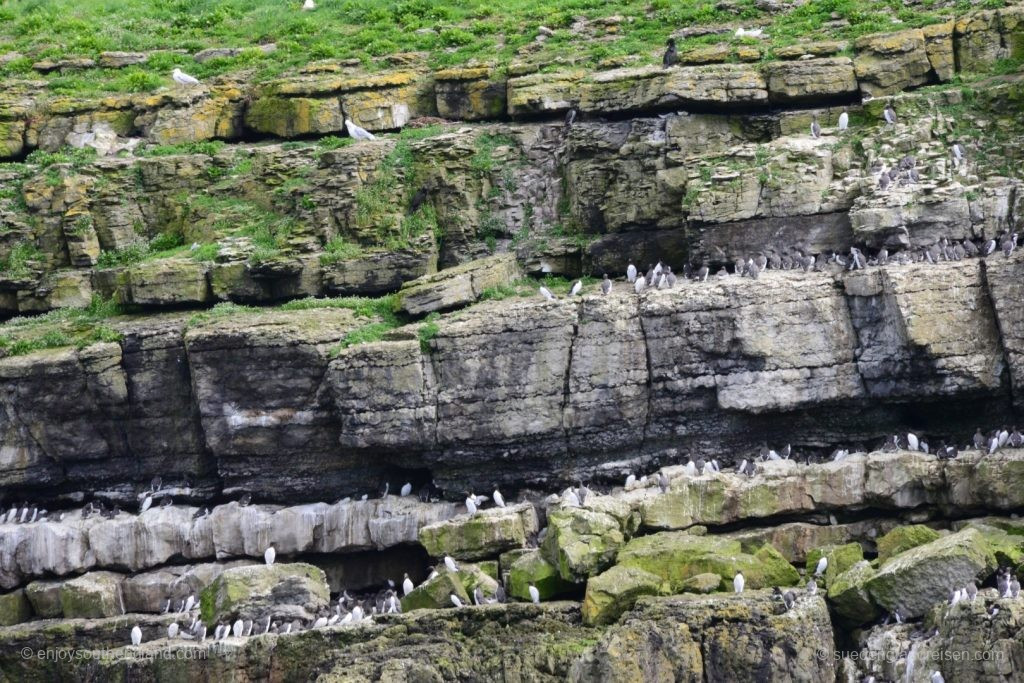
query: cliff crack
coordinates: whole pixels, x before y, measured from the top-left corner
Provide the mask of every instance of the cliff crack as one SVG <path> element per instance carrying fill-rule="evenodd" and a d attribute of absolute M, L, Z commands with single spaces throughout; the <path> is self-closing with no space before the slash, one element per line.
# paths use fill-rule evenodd
<path fill-rule="evenodd" d="M 563 398 L 561 407 L 562 421 L 562 429 L 566 455 L 571 457 L 572 453 L 570 434 L 570 430 L 567 423 L 569 418 L 571 391 L 571 378 L 575 347 L 579 333 L 582 302 L 575 305 L 575 320 L 570 341 L 563 381 Z"/>
<path fill-rule="evenodd" d="M 1006 377 L 1006 385 L 1011 403 L 1015 403 L 1014 385 L 1010 355 L 1006 346 L 1006 335 L 995 299 L 993 295 L 988 276 L 988 264 L 987 259 L 981 258 L 979 265 L 979 276 L 981 287 L 989 303 L 996 328 L 999 345 L 1004 367 L 1003 373 Z"/>
<path fill-rule="evenodd" d="M 652 362 L 649 343 L 645 325 L 645 321 L 639 300 L 637 306 L 637 316 L 639 324 L 645 356 L 647 377 L 646 380 L 647 406 L 644 423 L 641 435 L 640 446 L 640 452 L 644 452 L 647 446 L 653 411 L 653 379 Z"/>

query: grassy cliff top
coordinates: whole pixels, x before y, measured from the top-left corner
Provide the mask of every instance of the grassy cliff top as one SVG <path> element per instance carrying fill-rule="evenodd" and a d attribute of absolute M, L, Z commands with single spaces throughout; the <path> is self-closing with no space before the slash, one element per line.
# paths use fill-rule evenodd
<path fill-rule="evenodd" d="M 354 59 L 370 70 L 388 65 L 387 56 L 405 52 L 420 52 L 431 67 L 454 66 L 479 61 L 502 65 L 521 58 L 549 66 L 569 62 L 589 67 L 658 61 L 667 35 L 680 35 L 680 50 L 716 42 L 751 43 L 761 46 L 763 58 L 770 58 L 773 49 L 806 40 L 841 39 L 939 22 L 970 9 L 1001 7 L 1005 0 L 918 0 L 815 0 L 804 4 L 750 0 L 507 0 L 501 3 L 447 0 L 319 0 L 316 11 L 301 12 L 301 0 L 27 0 L 0 5 L 0 71 L 0 77 L 39 76 L 31 65 L 43 59 L 96 58 L 104 51 L 185 50 L 187 54 L 168 52 L 153 54 L 145 64 L 122 69 L 93 68 L 47 74 L 48 87 L 55 93 L 146 92 L 170 83 L 169 72 L 176 65 L 202 78 L 245 70 L 255 79 L 265 79 L 318 59 Z M 214 47 L 243 48 L 241 54 L 196 63 L 191 56 L 201 50 Z M 735 37 L 735 27 L 764 28 L 762 38 Z M 268 55 L 256 47 L 275 42 L 276 50 Z"/>

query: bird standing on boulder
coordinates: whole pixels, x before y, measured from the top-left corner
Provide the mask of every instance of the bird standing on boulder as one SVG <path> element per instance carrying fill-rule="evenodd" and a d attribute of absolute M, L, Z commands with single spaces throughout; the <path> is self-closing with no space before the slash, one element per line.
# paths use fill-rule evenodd
<path fill-rule="evenodd" d="M 612 283 L 607 274 L 604 274 L 601 286 L 601 290 L 603 295 L 607 296 L 611 292 L 612 288 Z"/>
<path fill-rule="evenodd" d="M 582 289 L 582 280 L 577 280 L 573 285 L 570 291 L 570 296 L 574 296 L 579 295 Z"/>
<path fill-rule="evenodd" d="M 406 596 L 414 590 L 414 585 L 407 572 L 406 574 L 405 572 L 402 586 L 403 588 L 403 596 Z"/>
<path fill-rule="evenodd" d="M 137 623 L 131 630 L 131 642 L 133 646 L 139 646 L 142 641 L 142 634 L 141 629 Z"/>
<path fill-rule="evenodd" d="M 175 638 L 178 634 L 179 630 L 179 626 L 177 622 L 173 622 L 173 623 L 169 625 L 167 631 L 169 640 Z"/>
<path fill-rule="evenodd" d="M 838 131 L 845 131 L 848 129 L 849 121 L 849 117 L 848 113 L 844 110 L 840 115 L 838 121 Z"/>
<path fill-rule="evenodd" d="M 897 117 L 895 112 L 890 102 L 883 111 L 883 116 L 888 126 L 889 125 L 894 125 L 897 121 Z"/>
<path fill-rule="evenodd" d="M 184 72 L 179 68 L 175 67 L 172 72 L 172 79 L 180 85 L 189 86 L 199 85 L 200 81 L 194 77 Z"/>
<path fill-rule="evenodd" d="M 346 118 L 345 121 L 345 125 L 349 136 L 359 141 L 371 141 L 376 140 L 376 136 Z"/>
<path fill-rule="evenodd" d="M 664 53 L 663 58 L 663 67 L 666 68 L 673 66 L 678 62 L 678 56 L 675 41 L 675 39 L 670 37 L 667 41 L 667 48 Z"/>
<path fill-rule="evenodd" d="M 817 115 L 814 115 L 812 120 L 811 127 L 811 133 L 812 137 L 816 139 L 821 137 L 821 127 L 817 119 Z"/>
<path fill-rule="evenodd" d="M 454 573 L 459 571 L 458 566 L 454 559 L 450 556 L 444 556 L 444 563 L 448 571 Z"/>
<path fill-rule="evenodd" d="M 506 506 L 504 499 L 502 495 L 498 489 L 495 489 L 493 493 L 492 497 L 497 507 L 501 508 L 505 508 Z"/>
<path fill-rule="evenodd" d="M 822 556 L 819 560 L 816 567 L 814 575 L 815 577 L 819 577 L 823 575 L 827 568 L 828 564 L 828 557 Z"/>
<path fill-rule="evenodd" d="M 734 590 L 735 593 L 742 593 L 745 585 L 745 580 L 741 572 L 737 572 L 733 580 Z"/>
<path fill-rule="evenodd" d="M 272 546 L 270 546 L 265 550 L 264 557 L 266 565 L 273 565 L 276 557 L 276 549 Z"/>
<path fill-rule="evenodd" d="M 532 603 L 538 605 L 540 604 L 540 596 L 539 591 L 533 583 L 530 583 L 528 590 Z"/>
<path fill-rule="evenodd" d="M 634 283 L 637 278 L 637 267 L 632 263 L 628 265 L 626 272 L 627 280 L 630 283 Z"/>
<path fill-rule="evenodd" d="M 412 486 L 411 482 L 406 482 L 400 490 L 400 496 L 404 497 L 410 495 L 412 492 Z"/>
<path fill-rule="evenodd" d="M 548 301 L 555 301 L 556 297 L 544 286 L 540 286 L 539 293 Z"/>
<path fill-rule="evenodd" d="M 452 603 L 457 609 L 463 606 L 462 600 L 452 591 L 449 596 Z"/>

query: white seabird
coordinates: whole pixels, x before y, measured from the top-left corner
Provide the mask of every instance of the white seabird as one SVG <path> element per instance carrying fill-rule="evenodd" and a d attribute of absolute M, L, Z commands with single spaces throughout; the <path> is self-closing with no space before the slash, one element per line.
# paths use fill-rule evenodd
<path fill-rule="evenodd" d="M 357 140 L 371 141 L 376 139 L 375 135 L 355 124 L 350 120 L 346 118 L 345 121 L 345 125 L 349 136 Z"/>
<path fill-rule="evenodd" d="M 849 121 L 849 117 L 848 112 L 844 111 L 840 115 L 838 121 L 838 128 L 840 131 L 844 131 L 848 129 Z"/>
<path fill-rule="evenodd" d="M 637 270 L 634 264 L 629 264 L 627 268 L 627 278 L 628 282 L 633 283 L 637 280 Z"/>
<path fill-rule="evenodd" d="M 822 556 L 817 563 L 815 571 L 814 576 L 819 576 L 823 575 L 827 568 L 828 562 L 828 557 Z"/>
<path fill-rule="evenodd" d="M 302 11 L 312 11 L 316 9 L 316 3 L 312 0 L 304 0 L 302 7 Z"/>
<path fill-rule="evenodd" d="M 272 546 L 270 546 L 265 550 L 264 557 L 266 565 L 273 565 L 276 557 L 276 549 Z"/>
<path fill-rule="evenodd" d="M 570 291 L 570 296 L 575 296 L 579 294 L 582 288 L 582 284 L 581 280 L 577 280 L 572 287 Z"/>
<path fill-rule="evenodd" d="M 403 589 L 403 596 L 408 595 L 414 589 L 414 585 L 407 573 L 405 573 L 403 583 L 402 585 Z"/>
<path fill-rule="evenodd" d="M 131 642 L 133 646 L 139 646 L 142 641 L 142 633 L 140 627 L 136 624 L 131 631 Z"/>
<path fill-rule="evenodd" d="M 412 486 L 411 482 L 406 482 L 400 490 L 400 496 L 404 497 L 410 495 L 412 491 Z"/>
<path fill-rule="evenodd" d="M 495 489 L 493 493 L 493 499 L 497 507 L 503 508 L 507 506 L 506 505 L 503 497 L 499 490 Z"/>
<path fill-rule="evenodd" d="M 172 72 L 172 79 L 178 84 L 186 86 L 192 86 L 200 84 L 200 81 L 194 77 L 182 71 L 179 67 L 175 67 Z"/>
<path fill-rule="evenodd" d="M 242 636 L 244 625 L 242 620 L 238 618 L 234 623 L 232 627 L 232 633 L 236 638 Z"/>
<path fill-rule="evenodd" d="M 476 499 L 474 495 L 470 494 L 465 500 L 467 511 L 470 516 L 474 516 L 477 512 L 477 508 Z"/>
<path fill-rule="evenodd" d="M 179 630 L 179 626 L 177 622 L 173 622 L 172 624 L 168 626 L 168 630 L 167 631 L 169 640 L 175 638 L 178 634 Z"/>
<path fill-rule="evenodd" d="M 742 573 L 738 572 L 735 576 L 733 581 L 734 589 L 735 593 L 742 593 L 745 585 L 745 580 Z"/>
<path fill-rule="evenodd" d="M 457 608 L 464 606 L 462 601 L 454 592 L 450 594 L 450 599 L 453 605 Z"/>
<path fill-rule="evenodd" d="M 549 301 L 553 301 L 557 299 L 545 286 L 540 286 L 539 291 L 542 296 Z"/>
<path fill-rule="evenodd" d="M 444 556 L 444 563 L 449 572 L 459 572 L 458 566 L 454 559 L 450 556 Z"/>
<path fill-rule="evenodd" d="M 529 593 L 533 604 L 540 604 L 540 598 L 539 591 L 533 583 L 529 583 Z"/>

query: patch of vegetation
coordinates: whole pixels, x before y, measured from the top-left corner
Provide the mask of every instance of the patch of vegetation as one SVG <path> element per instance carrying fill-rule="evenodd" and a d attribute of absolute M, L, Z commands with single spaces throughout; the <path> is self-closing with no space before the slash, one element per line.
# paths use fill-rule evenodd
<path fill-rule="evenodd" d="M 188 324 L 192 325 L 220 318 L 224 318 L 236 316 L 242 314 L 249 314 L 258 313 L 261 309 L 256 307 L 237 304 L 233 302 L 222 302 L 215 305 L 209 310 L 193 315 L 189 318 Z"/>
<path fill-rule="evenodd" d="M 585 66 L 612 65 L 635 59 L 638 63 L 658 63 L 667 33 L 678 27 L 713 24 L 763 26 L 767 38 L 757 43 L 770 49 L 801 41 L 831 39 L 849 40 L 867 33 L 917 27 L 941 21 L 969 9 L 1005 6 L 1005 0 L 906 3 L 902 0 L 815 0 L 782 12 L 772 12 L 752 0 L 734 0 L 724 3 L 713 0 L 510 0 L 496 4 L 447 0 L 344 0 L 321 2 L 315 12 L 297 12 L 299 3 L 264 0 L 120 0 L 116 4 L 101 0 L 33 0 L 0 6 L 0 48 L 25 54 L 0 67 L 0 76 L 43 77 L 52 92 L 85 95 L 107 92 L 145 92 L 171 83 L 169 73 L 177 64 L 201 79 L 248 69 L 256 80 L 267 80 L 314 60 L 357 58 L 370 70 L 387 66 L 383 57 L 397 52 L 426 51 L 431 67 L 447 67 L 478 60 L 505 66 L 533 42 L 541 25 L 554 30 L 535 58 L 555 70 L 562 61 Z M 123 69 L 95 69 L 69 74 L 36 75 L 30 67 L 37 59 L 73 56 L 95 57 L 104 50 L 140 51 L 186 49 L 190 51 L 227 46 L 245 47 L 239 55 L 196 63 L 186 56 L 169 52 L 153 53 L 145 64 Z M 696 37 L 679 42 L 680 51 L 711 42 L 750 43 L 729 34 Z M 582 37 L 569 28 L 579 19 L 593 22 Z M 626 19 L 607 27 L 595 21 L 615 15 Z M 275 42 L 276 51 L 265 53 L 256 46 Z"/>
<path fill-rule="evenodd" d="M 131 265 L 142 261 L 149 255 L 149 250 L 148 246 L 142 243 L 137 243 L 119 249 L 111 250 L 103 250 L 100 254 L 97 260 L 97 267 L 102 268 L 112 268 Z"/>
<path fill-rule="evenodd" d="M 324 250 L 320 257 L 320 261 L 322 265 L 331 265 L 337 262 L 357 258 L 364 253 L 364 249 L 360 245 L 346 240 L 339 236 L 331 239 L 324 247 Z"/>
<path fill-rule="evenodd" d="M 482 134 L 475 140 L 475 152 L 470 162 L 471 169 L 481 177 L 488 175 L 495 167 L 494 151 L 501 146 L 507 146 L 515 148 L 516 144 L 515 140 L 509 136 L 501 134 Z"/>
<path fill-rule="evenodd" d="M 26 278 L 32 274 L 31 264 L 44 260 L 44 254 L 32 243 L 25 241 L 14 246 L 6 258 L 0 260 L 0 276 L 12 279 Z"/>
<path fill-rule="evenodd" d="M 390 324 L 386 322 L 375 322 L 366 324 L 347 333 L 342 339 L 337 346 L 332 349 L 330 353 L 331 357 L 336 357 L 342 350 L 356 345 L 374 342 L 382 340 L 387 332 L 394 329 L 395 325 Z"/>
<path fill-rule="evenodd" d="M 434 312 L 427 315 L 418 330 L 417 334 L 421 350 L 425 353 L 429 353 L 431 349 L 430 344 L 431 340 L 441 331 L 437 321 L 440 317 L 438 313 Z"/>
<path fill-rule="evenodd" d="M 224 148 L 225 143 L 221 141 L 196 141 L 170 145 L 150 145 L 136 150 L 136 156 L 149 157 L 156 157 L 191 154 L 201 154 L 213 156 Z"/>
<path fill-rule="evenodd" d="M 69 164 L 72 170 L 78 170 L 92 163 L 97 157 L 97 151 L 90 147 L 78 148 L 64 147 L 54 152 L 50 152 L 38 149 L 28 154 L 25 159 L 25 164 L 43 169 L 59 164 Z"/>
<path fill-rule="evenodd" d="M 58 309 L 39 316 L 14 318 L 0 326 L 0 351 L 4 355 L 16 356 L 46 349 L 69 347 L 83 348 L 95 343 L 120 341 L 123 335 L 105 324 L 106 320 L 124 313 L 124 309 L 112 299 L 107 299 L 94 295 L 89 305 L 83 309 Z"/>

